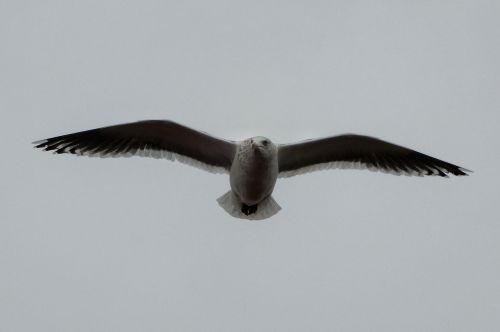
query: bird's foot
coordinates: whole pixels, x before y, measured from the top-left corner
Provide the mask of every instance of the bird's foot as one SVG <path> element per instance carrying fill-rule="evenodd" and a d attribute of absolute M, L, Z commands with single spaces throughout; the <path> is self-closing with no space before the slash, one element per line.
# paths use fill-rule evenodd
<path fill-rule="evenodd" d="M 253 214 L 257 212 L 257 204 L 249 206 L 243 203 L 241 209 L 242 213 L 243 213 L 248 216 L 248 215 Z"/>

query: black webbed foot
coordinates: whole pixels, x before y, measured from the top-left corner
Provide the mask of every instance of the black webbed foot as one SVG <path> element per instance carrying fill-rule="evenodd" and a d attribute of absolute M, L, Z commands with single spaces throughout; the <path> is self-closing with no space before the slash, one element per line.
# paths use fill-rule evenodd
<path fill-rule="evenodd" d="M 245 205 L 247 204 L 242 204 L 242 208 L 241 209 L 242 213 L 243 213 L 248 216 L 248 215 L 256 213 L 257 209 L 257 204 L 251 206 Z"/>

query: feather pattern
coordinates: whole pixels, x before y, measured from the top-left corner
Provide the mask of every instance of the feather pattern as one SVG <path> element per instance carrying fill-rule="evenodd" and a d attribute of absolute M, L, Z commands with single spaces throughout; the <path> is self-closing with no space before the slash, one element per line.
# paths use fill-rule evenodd
<path fill-rule="evenodd" d="M 278 155 L 280 177 L 289 177 L 318 170 L 338 168 L 345 169 L 366 169 L 400 175 L 415 175 L 419 176 L 432 175 L 446 177 L 450 174 L 459 176 L 466 175 L 469 170 L 410 149 L 374 138 L 366 136 L 348 134 L 343 135 L 279 146 Z"/>
<path fill-rule="evenodd" d="M 50 138 L 35 142 L 35 147 L 58 154 L 67 153 L 83 156 L 100 157 L 123 157 L 138 156 L 167 159 L 172 161 L 176 160 L 214 173 L 228 173 L 237 148 L 234 142 L 216 138 L 204 133 L 194 130 L 171 121 L 149 120 L 94 129 Z"/>

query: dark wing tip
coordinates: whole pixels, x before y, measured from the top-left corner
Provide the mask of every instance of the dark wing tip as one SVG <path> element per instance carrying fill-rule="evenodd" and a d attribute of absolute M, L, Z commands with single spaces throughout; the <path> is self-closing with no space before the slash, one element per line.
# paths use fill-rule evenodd
<path fill-rule="evenodd" d="M 473 173 L 473 171 L 462 167 L 457 167 L 457 173 L 459 174 L 455 174 L 453 175 L 462 176 L 469 176 L 468 172 L 469 173 Z"/>
<path fill-rule="evenodd" d="M 41 149 L 43 151 L 49 151 L 49 149 L 48 149 L 51 143 L 50 139 L 43 139 L 45 140 L 40 140 L 32 142 L 33 146 L 33 148 L 37 149 Z"/>
<path fill-rule="evenodd" d="M 43 139 L 41 140 L 33 141 L 31 144 L 35 145 L 32 147 L 36 148 L 40 148 L 44 146 L 48 141 L 47 139 Z"/>
<path fill-rule="evenodd" d="M 52 151 L 57 154 L 66 153 L 75 153 L 66 149 L 66 148 L 72 145 L 73 141 L 71 140 L 67 140 L 68 138 L 72 139 L 71 135 L 66 135 L 62 136 L 39 140 L 32 142 L 34 148 L 40 149 L 44 151 Z"/>
<path fill-rule="evenodd" d="M 33 148 L 37 148 L 42 149 L 42 150 L 47 151 L 48 148 L 51 144 L 53 139 L 41 139 L 43 140 L 38 140 L 31 143 L 34 145 Z"/>
<path fill-rule="evenodd" d="M 453 165 L 450 166 L 452 167 L 448 166 L 445 170 L 445 172 L 456 176 L 469 176 L 468 172 L 469 173 L 470 173 L 474 172 L 470 170 L 459 166 Z"/>

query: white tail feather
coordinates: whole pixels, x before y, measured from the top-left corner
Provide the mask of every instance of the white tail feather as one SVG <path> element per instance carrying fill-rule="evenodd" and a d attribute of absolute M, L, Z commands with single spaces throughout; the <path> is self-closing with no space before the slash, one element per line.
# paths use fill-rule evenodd
<path fill-rule="evenodd" d="M 252 214 L 246 215 L 241 211 L 242 203 L 234 193 L 231 190 L 226 193 L 217 199 L 218 204 L 229 214 L 234 217 L 242 219 L 253 220 L 262 220 L 270 217 L 274 215 L 281 210 L 281 208 L 274 199 L 270 196 L 258 204 L 256 212 Z"/>

